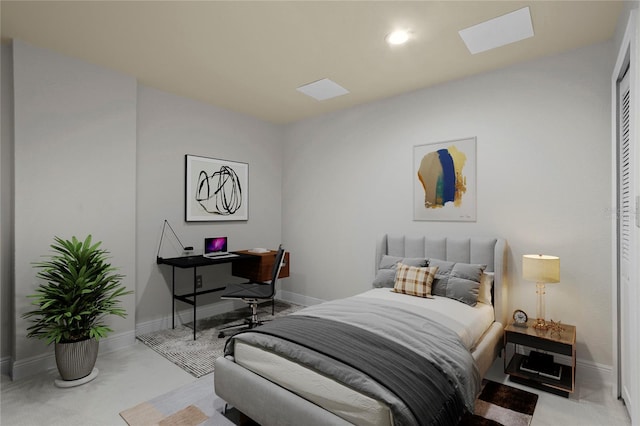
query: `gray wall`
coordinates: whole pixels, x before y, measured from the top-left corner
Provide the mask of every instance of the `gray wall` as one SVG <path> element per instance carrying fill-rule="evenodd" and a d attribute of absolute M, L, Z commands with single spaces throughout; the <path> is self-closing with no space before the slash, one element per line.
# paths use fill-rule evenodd
<path fill-rule="evenodd" d="M 133 344 L 135 333 L 168 327 L 171 316 L 170 268 L 155 262 L 163 221 L 168 219 L 184 244 L 200 250 L 205 236 L 228 235 L 231 250 L 255 247 L 277 247 L 281 238 L 282 127 L 136 84 L 135 79 L 43 49 L 16 40 L 13 46 L 2 46 L 2 171 L 1 262 L 2 286 L 2 371 L 18 378 L 53 366 L 52 349 L 41 342 L 25 338 L 28 324 L 20 316 L 30 307 L 26 295 L 32 293 L 36 285 L 32 262 L 45 255 L 54 235 L 68 236 L 92 233 L 114 255 L 112 260 L 126 276 L 125 285 L 136 292 L 122 301 L 129 314 L 127 319 L 111 318 L 110 323 L 115 332 L 101 343 L 102 352 Z M 241 222 L 184 223 L 184 154 L 191 154 L 249 163 L 249 220 Z M 199 312 L 206 315 L 233 308 L 231 304 L 219 303 L 219 296 L 212 295 L 199 300 Z M 207 286 L 213 280 L 234 281 L 228 265 L 201 269 Z M 161 254 L 166 257 L 180 255 L 173 235 L 167 234 Z M 191 285 L 190 271 L 178 271 L 178 287 Z M 190 307 L 178 304 L 179 320 L 191 321 Z M 11 96 L 15 85 L 15 103 Z M 15 109 L 15 138 L 13 133 Z"/>
<path fill-rule="evenodd" d="M 256 246 L 273 246 L 282 240 L 292 253 L 292 277 L 282 283 L 285 296 L 309 303 L 353 294 L 368 288 L 373 275 L 374 237 L 386 232 L 415 232 L 440 235 L 500 235 L 510 242 L 511 307 L 535 313 L 535 285 L 521 280 L 521 254 L 538 251 L 562 257 L 562 283 L 547 288 L 547 316 L 578 325 L 578 354 L 583 366 L 607 367 L 611 365 L 611 290 L 603 284 L 611 277 L 611 216 L 610 77 L 614 54 L 613 43 L 605 43 L 282 127 L 275 126 L 142 86 L 130 85 L 130 79 L 48 52 L 25 46 L 45 70 L 64 64 L 70 72 L 106 76 L 107 82 L 71 93 L 93 90 L 93 99 L 106 97 L 116 81 L 132 90 L 125 95 L 137 110 L 135 141 L 116 144 L 127 156 L 126 160 L 111 152 L 103 154 L 111 167 L 123 161 L 126 180 L 119 183 L 127 201 L 133 193 L 135 201 L 127 205 L 127 235 L 121 235 L 119 227 L 104 238 L 126 266 L 128 279 L 135 279 L 135 304 L 129 309 L 137 330 L 166 326 L 170 313 L 169 269 L 154 264 L 163 219 L 168 219 L 184 243 L 198 247 L 204 235 L 223 234 L 231 236 L 232 249 Z M 478 136 L 478 220 L 474 223 L 413 222 L 412 217 L 412 146 L 469 136 Z M 24 122 L 16 137 L 16 282 L 33 281 L 29 260 L 37 257 L 62 222 L 63 231 L 80 232 L 62 219 L 63 213 L 41 216 L 32 212 L 39 201 L 20 199 L 29 192 L 41 188 L 28 170 L 27 154 L 46 165 L 49 158 L 69 167 L 68 155 L 81 153 L 81 163 L 93 161 L 96 152 L 65 140 L 77 132 L 66 129 L 62 143 L 47 134 L 48 144 L 21 143 L 27 133 L 31 142 L 37 138 Z M 183 173 L 184 153 L 249 162 L 250 184 L 249 222 L 231 223 L 184 223 L 183 218 Z M 49 103 L 36 102 L 27 110 L 16 97 L 16 123 L 40 110 L 39 122 L 56 123 L 58 105 L 67 102 L 67 90 L 59 90 Z M 72 216 L 89 230 L 113 221 L 103 210 L 85 223 L 87 208 L 68 192 L 59 196 L 68 203 L 75 203 Z M 3 110 L 2 206 L 7 202 L 5 166 L 7 112 Z M 52 182 L 69 188 L 76 184 L 72 171 L 60 167 Z M 19 341 L 20 359 L 46 352 L 31 342 Z M 65 121 L 95 130 L 101 126 L 95 116 L 76 121 L 67 111 Z M 23 295 L 16 294 L 16 318 L 24 307 Z M 118 331 L 128 336 L 134 325 L 126 321 Z M 48 194 L 45 205 L 57 207 L 59 198 Z M 206 271 L 206 275 L 227 277 L 229 270 Z M 3 292 L 7 291 L 5 279 L 10 274 L 2 263 Z M 2 215 L 2 235 L 11 234 Z M 2 312 L 13 308 L 3 297 Z M 41 75 L 37 80 L 51 81 L 51 75 Z M 129 224 L 129 214 L 135 214 L 134 227 Z M 12 353 L 3 345 L 2 358 Z M 17 334 L 23 334 L 24 327 L 18 324 Z M 15 76 L 31 75 L 25 69 Z M 190 277 L 180 276 L 182 284 Z"/>
<path fill-rule="evenodd" d="M 133 78 L 17 41 L 13 42 L 15 137 L 15 216 L 14 221 L 15 243 L 15 354 L 14 373 L 17 377 L 30 372 L 34 357 L 52 351 L 42 341 L 26 338 L 27 322 L 20 317 L 30 306 L 27 297 L 37 286 L 31 264 L 47 253 L 54 236 L 83 238 L 91 233 L 96 241 L 103 241 L 103 247 L 111 252 L 111 261 L 125 276 L 123 283 L 128 289 L 135 290 L 136 126 L 136 82 Z M 135 297 L 131 295 L 122 298 L 123 306 L 130 314 L 126 319 L 112 318 L 109 322 L 116 335 L 128 335 L 128 345 L 134 341 L 135 315 Z"/>
<path fill-rule="evenodd" d="M 13 332 L 14 328 L 13 313 L 13 258 L 13 199 L 10 195 L 13 191 L 13 71 L 12 50 L 10 45 L 0 45 L 0 176 L 0 237 L 0 369 L 3 374 L 8 374 L 9 364 L 8 360 L 13 350 Z"/>
<path fill-rule="evenodd" d="M 614 56 L 612 43 L 604 43 L 340 112 L 288 126 L 285 141 L 285 167 L 283 183 L 284 241 L 297 258 L 291 281 L 282 286 L 284 291 L 304 295 L 308 300 L 341 298 L 366 290 L 373 279 L 374 239 L 384 233 L 417 233 L 431 235 L 501 236 L 509 242 L 510 309 L 521 308 L 533 316 L 536 308 L 535 284 L 521 280 L 521 256 L 528 253 L 544 253 L 561 257 L 561 283 L 547 286 L 547 317 L 577 325 L 579 359 L 593 366 L 611 367 L 611 289 L 609 285 L 611 274 L 611 171 L 610 80 Z M 413 145 L 477 136 L 477 222 L 468 223 L 413 221 Z"/>
<path fill-rule="evenodd" d="M 167 327 L 171 310 L 171 268 L 165 265 L 159 266 L 155 263 L 163 221 L 167 219 L 184 245 L 192 246 L 201 253 L 204 237 L 223 235 L 229 236 L 229 250 L 235 250 L 256 247 L 277 247 L 281 237 L 282 127 L 146 87 L 140 86 L 138 92 L 137 228 L 137 267 L 136 322 L 139 333 Z M 184 222 L 184 172 L 185 154 L 249 163 L 249 220 L 237 222 Z M 207 286 L 215 286 L 214 280 L 224 283 L 234 280 L 230 275 L 230 266 L 198 268 Z M 180 255 L 175 238 L 168 229 L 162 244 L 161 256 L 166 257 Z M 201 306 L 219 301 L 219 295 L 213 294 L 203 298 L 198 310 L 206 315 L 225 310 L 219 306 L 212 311 Z M 192 271 L 177 270 L 178 287 L 192 286 Z M 186 312 L 179 318 L 191 322 L 191 307 L 178 303 L 177 308 Z"/>

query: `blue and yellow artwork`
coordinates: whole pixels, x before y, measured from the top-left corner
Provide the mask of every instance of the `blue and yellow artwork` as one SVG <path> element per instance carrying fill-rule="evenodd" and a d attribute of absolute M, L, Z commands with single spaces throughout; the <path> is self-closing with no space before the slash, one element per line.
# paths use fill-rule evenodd
<path fill-rule="evenodd" d="M 414 220 L 465 221 L 475 221 L 476 217 L 476 137 L 445 142 L 414 146 Z"/>
<path fill-rule="evenodd" d="M 450 202 L 457 206 L 461 204 L 462 196 L 466 191 L 466 178 L 463 173 L 463 171 L 466 161 L 466 155 L 454 146 L 427 153 L 422 159 L 418 171 L 418 178 L 422 185 L 424 192 L 424 204 L 425 208 L 439 208 Z"/>

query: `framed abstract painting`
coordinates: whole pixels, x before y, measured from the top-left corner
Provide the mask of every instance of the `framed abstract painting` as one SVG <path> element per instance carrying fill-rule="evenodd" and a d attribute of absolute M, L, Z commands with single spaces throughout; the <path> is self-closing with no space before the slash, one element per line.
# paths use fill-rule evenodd
<path fill-rule="evenodd" d="M 199 221 L 237 221 L 248 220 L 248 164 L 244 163 L 190 155 L 185 155 L 185 218 L 186 222 Z"/>
<path fill-rule="evenodd" d="M 414 220 L 441 221 L 476 221 L 476 137 L 414 146 Z"/>

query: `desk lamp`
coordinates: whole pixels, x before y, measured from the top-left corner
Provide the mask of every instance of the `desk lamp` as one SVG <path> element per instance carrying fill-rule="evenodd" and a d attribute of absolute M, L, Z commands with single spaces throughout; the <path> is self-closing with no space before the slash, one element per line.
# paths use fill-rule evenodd
<path fill-rule="evenodd" d="M 537 329 L 545 330 L 549 327 L 545 320 L 545 283 L 556 283 L 560 281 L 560 258 L 553 256 L 543 255 L 523 255 L 523 279 L 531 281 L 535 281 L 537 286 L 536 322 L 532 326 Z"/>
<path fill-rule="evenodd" d="M 162 263 L 162 259 L 160 256 L 160 252 L 162 245 L 163 240 L 165 231 L 165 227 L 168 226 L 171 231 L 182 248 L 184 253 L 185 252 L 192 251 L 194 247 L 190 246 L 185 247 L 180 240 L 168 221 L 168 220 L 164 219 L 163 226 L 157 253 L 157 257 L 156 260 L 157 264 L 161 264 Z"/>

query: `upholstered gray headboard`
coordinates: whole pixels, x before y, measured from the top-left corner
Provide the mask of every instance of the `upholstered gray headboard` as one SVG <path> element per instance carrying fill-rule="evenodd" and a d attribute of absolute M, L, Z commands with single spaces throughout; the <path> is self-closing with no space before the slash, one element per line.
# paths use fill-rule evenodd
<path fill-rule="evenodd" d="M 385 235 L 378 239 L 376 247 L 376 272 L 383 255 L 418 258 L 434 258 L 448 261 L 488 265 L 485 271 L 494 272 L 494 306 L 496 320 L 506 325 L 508 320 L 507 303 L 506 262 L 507 245 L 505 239 L 495 238 L 468 238 L 434 237 L 407 235 Z"/>

